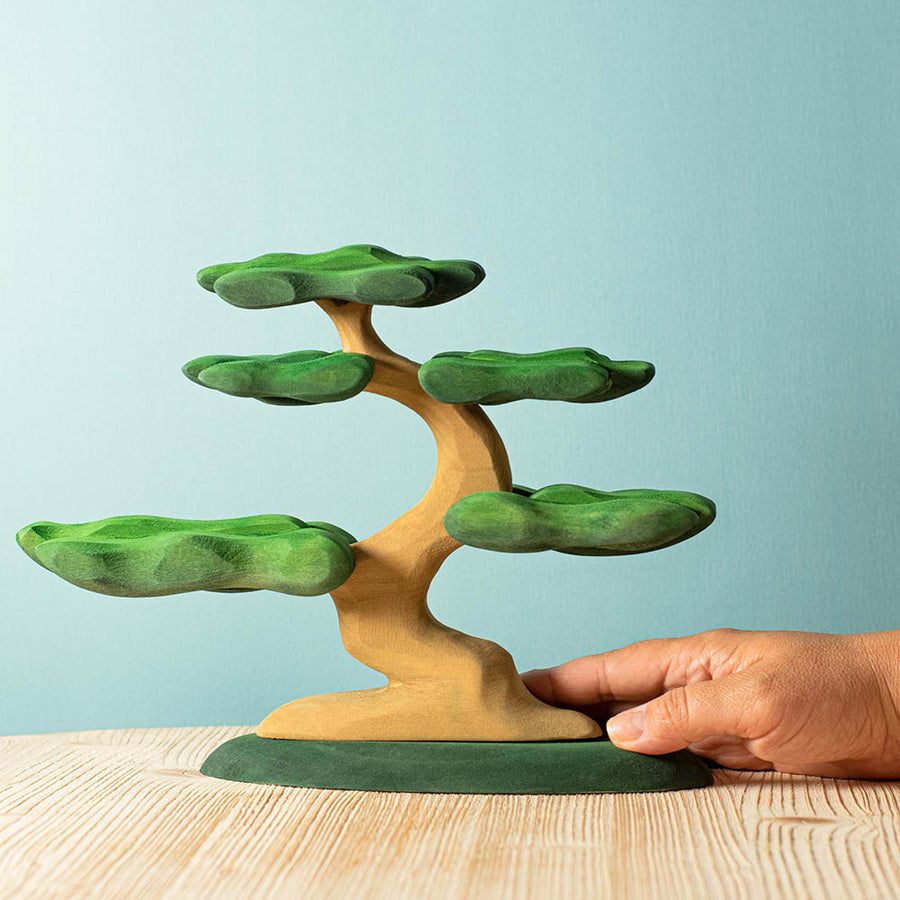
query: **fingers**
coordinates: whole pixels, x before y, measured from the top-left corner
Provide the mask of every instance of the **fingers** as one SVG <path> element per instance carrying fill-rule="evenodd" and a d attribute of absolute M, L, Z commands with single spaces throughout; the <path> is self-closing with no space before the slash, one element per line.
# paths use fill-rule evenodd
<path fill-rule="evenodd" d="M 686 748 L 692 744 L 698 744 L 716 736 L 744 739 L 753 739 L 759 723 L 755 721 L 756 700 L 750 676 L 744 672 L 711 681 L 699 682 L 673 688 L 655 699 L 618 715 L 607 721 L 607 735 L 616 745 L 628 750 L 654 755 Z"/>
<path fill-rule="evenodd" d="M 742 739 L 724 736 L 714 736 L 689 745 L 689 750 L 726 768 L 748 770 L 770 770 L 774 767 L 771 761 L 759 757 L 747 748 L 748 742 Z"/>
<path fill-rule="evenodd" d="M 523 674 L 522 678 L 529 690 L 544 701 L 563 706 L 582 707 L 610 701 L 642 702 L 675 687 L 714 677 L 714 659 L 728 655 L 747 633 L 728 629 L 721 629 L 681 638 L 648 640 L 605 653 L 576 659 L 552 668 L 535 670 Z"/>

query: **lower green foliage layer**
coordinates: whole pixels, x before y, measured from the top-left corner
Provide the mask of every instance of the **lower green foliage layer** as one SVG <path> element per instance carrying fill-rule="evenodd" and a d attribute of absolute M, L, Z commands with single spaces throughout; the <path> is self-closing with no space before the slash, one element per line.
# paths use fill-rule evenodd
<path fill-rule="evenodd" d="M 266 739 L 250 733 L 230 740 L 213 751 L 200 768 L 202 774 L 225 780 L 317 788 L 427 793 L 568 794 L 604 792 L 651 792 L 705 787 L 714 783 L 710 771 L 701 759 L 687 751 L 651 757 L 620 749 L 607 740 L 543 742 L 310 741 Z"/>
<path fill-rule="evenodd" d="M 16 537 L 20 546 L 34 561 L 77 586 L 100 593 L 128 597 L 147 597 L 201 590 L 233 592 L 268 589 L 294 595 L 312 596 L 330 592 L 347 580 L 354 568 L 353 536 L 337 526 L 324 522 L 308 523 L 291 516 L 275 514 L 216 520 L 190 520 L 151 516 L 121 516 L 81 524 L 38 522 L 20 530 Z"/>

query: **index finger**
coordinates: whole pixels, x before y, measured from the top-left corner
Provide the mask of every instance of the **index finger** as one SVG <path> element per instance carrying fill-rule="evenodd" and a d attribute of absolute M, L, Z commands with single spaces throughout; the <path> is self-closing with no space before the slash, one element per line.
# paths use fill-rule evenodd
<path fill-rule="evenodd" d="M 720 655 L 739 641 L 742 631 L 720 630 L 683 637 L 647 640 L 604 653 L 578 658 L 551 668 L 534 670 L 521 674 L 526 687 L 542 701 L 561 706 L 582 707 L 611 701 L 642 702 L 653 698 L 675 687 L 713 678 L 712 653 Z"/>

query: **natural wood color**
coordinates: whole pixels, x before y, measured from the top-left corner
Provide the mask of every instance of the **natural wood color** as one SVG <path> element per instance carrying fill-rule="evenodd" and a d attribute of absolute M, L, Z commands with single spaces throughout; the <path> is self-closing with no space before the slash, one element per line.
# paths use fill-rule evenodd
<path fill-rule="evenodd" d="M 352 576 L 331 594 L 337 608 L 343 643 L 350 654 L 388 677 L 385 688 L 320 695 L 294 700 L 271 713 L 256 730 L 261 737 L 293 739 L 418 740 L 535 740 L 572 739 L 599 736 L 600 730 L 594 721 L 577 712 L 550 707 L 534 698 L 521 684 L 511 655 L 497 644 L 459 632 L 437 621 L 427 607 L 427 589 L 445 558 L 461 545 L 444 531 L 443 514 L 454 502 L 476 491 L 512 489 L 509 462 L 499 435 L 478 405 L 447 405 L 431 398 L 418 383 L 416 363 L 391 351 L 373 330 L 370 305 L 322 299 L 319 304 L 335 323 L 345 352 L 362 353 L 374 360 L 374 373 L 365 390 L 391 398 L 418 414 L 432 430 L 437 448 L 436 474 L 428 491 L 416 506 L 370 538 L 353 545 L 357 563 Z"/>
<path fill-rule="evenodd" d="M 428 898 L 614 898 L 618 900 L 658 898 L 888 898 L 900 896 L 900 783 L 843 781 L 774 774 L 718 771 L 714 788 L 663 794 L 558 796 L 426 795 L 345 792 L 234 783 L 202 777 L 196 767 L 215 746 L 249 728 L 222 727 L 115 731 L 0 738 L 0 897 L 33 900 L 200 898 L 263 900 L 306 897 L 398 900 Z"/>

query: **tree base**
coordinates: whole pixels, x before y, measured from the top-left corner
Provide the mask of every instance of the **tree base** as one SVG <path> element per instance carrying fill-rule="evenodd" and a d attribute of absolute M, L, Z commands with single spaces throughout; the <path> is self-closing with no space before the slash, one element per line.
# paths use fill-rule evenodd
<path fill-rule="evenodd" d="M 444 629 L 437 634 L 446 636 L 442 654 L 429 663 L 444 675 L 409 683 L 389 683 L 386 687 L 308 696 L 286 703 L 268 715 L 255 730 L 260 738 L 303 741 L 448 742 L 487 741 L 502 742 L 578 740 L 602 737 L 602 730 L 594 720 L 575 710 L 554 707 L 540 701 L 524 687 L 509 653 L 491 642 Z M 425 654 L 409 655 L 421 661 Z"/>
<path fill-rule="evenodd" d="M 200 767 L 201 774 L 232 781 L 333 789 L 427 793 L 568 794 L 604 792 L 637 792 L 664 791 L 705 787 L 714 782 L 706 763 L 687 750 L 655 757 L 622 750 L 607 740 L 536 742 L 334 741 L 268 739 L 250 733 L 230 740 L 213 751 Z"/>

